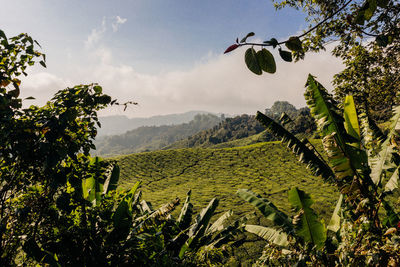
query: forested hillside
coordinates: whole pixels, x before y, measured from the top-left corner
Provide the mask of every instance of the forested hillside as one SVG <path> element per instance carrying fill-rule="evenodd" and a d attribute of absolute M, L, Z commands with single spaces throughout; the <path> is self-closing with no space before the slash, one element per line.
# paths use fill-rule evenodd
<path fill-rule="evenodd" d="M 205 129 L 211 128 L 220 122 L 221 118 L 215 115 L 209 114 L 197 114 L 192 121 L 178 125 L 148 126 L 140 127 L 134 130 L 124 133 L 126 134 L 101 137 L 95 140 L 96 149 L 95 154 L 99 155 L 126 154 L 143 151 L 157 150 L 176 141 L 187 137 Z"/>
<path fill-rule="evenodd" d="M 255 116 L 243 114 L 243 115 L 225 119 L 217 125 L 210 129 L 204 130 L 184 140 L 179 141 L 164 148 L 165 149 L 187 148 L 194 147 L 208 147 L 227 142 L 245 138 L 253 135 L 260 134 L 252 142 L 262 142 L 275 140 L 271 134 L 265 131 L 265 129 L 255 118 Z M 308 108 L 302 108 L 298 109 L 287 101 L 276 101 L 272 106 L 272 107 L 265 110 L 265 114 L 276 121 L 280 121 L 282 113 L 286 113 L 288 115 L 284 123 L 293 134 L 298 134 L 308 136 L 312 135 L 316 128 L 314 121 L 311 116 L 310 112 Z"/>
<path fill-rule="evenodd" d="M 99 117 L 99 120 L 101 124 L 101 128 L 98 129 L 98 136 L 111 135 L 123 134 L 128 131 L 144 126 L 155 126 L 172 125 L 176 125 L 189 122 L 194 119 L 197 114 L 207 114 L 210 112 L 202 111 L 188 111 L 188 112 L 177 114 L 160 115 L 144 118 L 129 118 L 123 115 L 115 115 L 111 116 Z"/>

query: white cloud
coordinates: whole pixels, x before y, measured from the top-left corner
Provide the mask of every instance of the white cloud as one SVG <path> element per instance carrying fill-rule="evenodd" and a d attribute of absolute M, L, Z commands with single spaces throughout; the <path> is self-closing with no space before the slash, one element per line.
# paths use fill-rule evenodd
<path fill-rule="evenodd" d="M 99 82 L 104 88 L 105 92 L 123 101 L 133 100 L 139 102 L 140 107 L 133 107 L 125 114 L 129 116 L 147 116 L 180 112 L 191 110 L 204 110 L 214 112 L 221 112 L 233 114 L 246 113 L 253 113 L 271 106 L 276 100 L 286 100 L 299 107 L 305 105 L 303 94 L 305 82 L 309 73 L 313 74 L 327 89 L 332 89 L 330 83 L 332 76 L 343 68 L 339 60 L 333 57 L 327 51 L 316 54 L 307 54 L 305 60 L 297 63 L 287 63 L 280 60 L 278 55 L 275 55 L 277 60 L 277 73 L 271 75 L 266 73 L 261 76 L 254 75 L 246 68 L 243 58 L 244 50 L 238 50 L 229 55 L 213 55 L 207 62 L 203 61 L 187 71 L 172 71 L 155 75 L 144 74 L 136 70 L 133 66 L 123 65 L 112 65 L 110 61 L 102 63 L 92 68 L 86 75 L 90 80 Z M 116 113 L 120 110 L 109 110 L 110 113 Z"/>
<path fill-rule="evenodd" d="M 99 28 L 92 29 L 91 33 L 90 33 L 85 42 L 85 47 L 88 49 L 94 47 L 103 37 L 106 31 L 106 19 L 107 18 L 103 17 L 101 25 L 101 27 Z"/>
<path fill-rule="evenodd" d="M 29 76 L 23 84 L 28 95 L 39 96 L 39 100 L 50 99 L 56 90 L 77 84 L 96 82 L 103 86 L 104 92 L 123 102 L 131 100 L 138 102 L 138 106 L 129 107 L 125 113 L 118 107 L 103 111 L 101 115 L 119 114 L 134 117 L 150 116 L 160 114 L 178 113 L 193 110 L 203 110 L 213 112 L 221 112 L 231 114 L 239 114 L 244 113 L 253 114 L 258 110 L 264 110 L 278 100 L 286 100 L 298 107 L 305 106 L 303 94 L 305 82 L 309 73 L 313 74 L 327 89 L 332 89 L 330 82 L 334 74 L 340 71 L 343 67 L 339 60 L 331 56 L 329 52 L 322 52 L 315 54 L 307 54 L 305 60 L 297 63 L 285 63 L 275 54 L 277 65 L 277 72 L 273 74 L 264 73 L 261 77 L 252 73 L 246 68 L 243 57 L 244 49 L 235 51 L 227 55 L 210 55 L 206 57 L 190 69 L 183 71 L 171 71 L 158 74 L 148 74 L 140 72 L 131 65 L 118 65 L 113 62 L 111 50 L 106 48 L 100 48 L 92 52 L 97 61 L 93 64 L 76 67 L 76 77 L 68 77 L 71 81 L 56 76 L 48 73 L 40 73 Z"/>
<path fill-rule="evenodd" d="M 121 18 L 120 16 L 116 16 L 115 18 L 114 16 L 114 22 L 112 22 L 112 26 L 113 32 L 117 32 L 119 28 L 119 26 L 125 23 L 126 23 L 127 19 L 125 18 Z"/>
<path fill-rule="evenodd" d="M 29 105 L 34 104 L 39 105 L 43 105 L 53 97 L 56 92 L 69 86 L 72 86 L 71 82 L 63 79 L 53 74 L 45 72 L 39 72 L 37 73 L 33 73 L 22 79 L 21 92 L 21 97 L 25 98 L 29 96 L 33 96 L 36 100 L 25 100 L 23 105 Z"/>

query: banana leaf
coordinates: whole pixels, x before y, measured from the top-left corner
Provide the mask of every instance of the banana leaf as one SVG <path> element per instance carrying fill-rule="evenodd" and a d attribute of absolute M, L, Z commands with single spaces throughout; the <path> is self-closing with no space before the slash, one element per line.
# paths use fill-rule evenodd
<path fill-rule="evenodd" d="M 310 243 L 314 245 L 317 249 L 321 249 L 324 245 L 326 238 L 326 230 L 324 225 L 319 221 L 317 216 L 311 207 L 313 202 L 310 196 L 303 191 L 298 189 L 295 187 L 289 191 L 289 201 L 294 208 L 299 212 L 300 218 L 299 223 L 296 224 L 296 234 L 301 237 L 306 243 Z"/>
<path fill-rule="evenodd" d="M 281 231 L 268 227 L 261 226 L 257 225 L 245 225 L 245 230 L 248 232 L 255 234 L 260 237 L 276 245 L 281 246 L 285 246 L 289 245 L 287 234 Z"/>

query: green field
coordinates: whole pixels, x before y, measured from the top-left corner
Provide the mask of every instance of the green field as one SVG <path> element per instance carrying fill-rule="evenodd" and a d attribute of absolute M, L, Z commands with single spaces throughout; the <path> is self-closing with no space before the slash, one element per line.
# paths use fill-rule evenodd
<path fill-rule="evenodd" d="M 314 209 L 324 217 L 325 221 L 329 220 L 339 194 L 333 186 L 322 182 L 321 178 L 312 176 L 310 172 L 284 147 L 278 142 L 264 142 L 241 147 L 223 148 L 199 148 L 168 150 L 148 152 L 116 157 L 121 168 L 121 188 L 128 188 L 137 181 L 142 181 L 143 198 L 151 202 L 156 207 L 173 199 L 177 196 L 183 200 L 188 190 L 192 188 L 192 200 L 197 212 L 203 207 L 214 197 L 220 198 L 219 213 L 231 208 L 237 216 L 245 213 L 254 211 L 253 207 L 241 200 L 235 193 L 240 188 L 250 189 L 270 199 L 274 204 L 290 213 L 290 209 L 287 199 L 287 190 L 295 186 L 311 194 L 315 201 Z"/>

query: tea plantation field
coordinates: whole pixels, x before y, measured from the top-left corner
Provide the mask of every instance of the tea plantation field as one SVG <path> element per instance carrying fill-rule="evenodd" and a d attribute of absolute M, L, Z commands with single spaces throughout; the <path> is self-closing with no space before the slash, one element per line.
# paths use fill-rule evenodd
<path fill-rule="evenodd" d="M 173 199 L 177 196 L 183 201 L 188 190 L 192 188 L 192 201 L 196 211 L 206 206 L 209 200 L 215 197 L 220 198 L 220 204 L 217 211 L 221 212 L 232 209 L 237 216 L 254 211 L 254 208 L 236 196 L 235 192 L 240 188 L 250 189 L 266 197 L 279 207 L 290 213 L 290 208 L 287 198 L 287 190 L 295 186 L 311 194 L 315 202 L 313 206 L 317 213 L 321 215 L 328 222 L 339 194 L 334 187 L 324 183 L 320 178 L 312 176 L 305 166 L 297 161 L 296 157 L 278 142 L 265 142 L 246 146 L 226 148 L 196 148 L 155 151 L 116 157 L 112 159 L 118 160 L 121 170 L 121 188 L 127 189 L 137 181 L 142 181 L 143 198 L 151 202 L 156 207 Z"/>

